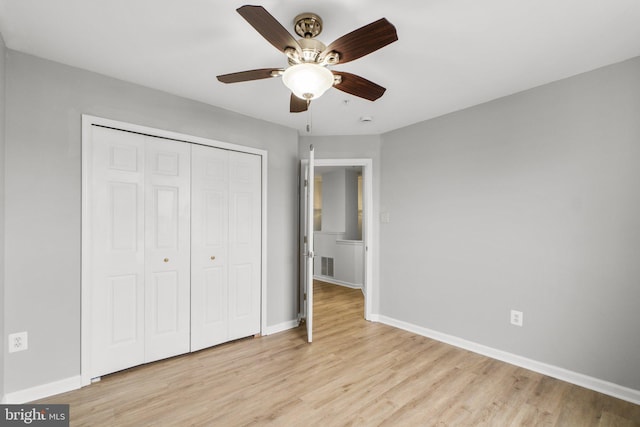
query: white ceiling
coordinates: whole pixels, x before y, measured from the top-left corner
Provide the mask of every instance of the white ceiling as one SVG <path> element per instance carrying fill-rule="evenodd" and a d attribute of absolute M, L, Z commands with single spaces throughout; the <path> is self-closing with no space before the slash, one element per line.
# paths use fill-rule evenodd
<path fill-rule="evenodd" d="M 333 68 L 358 74 L 387 88 L 385 95 L 374 103 L 332 89 L 311 104 L 312 135 L 377 134 L 640 55 L 640 0 L 425 0 L 322 0 L 266 0 L 249 3 L 262 5 L 293 34 L 293 18 L 299 13 L 308 11 L 320 14 L 325 28 L 318 38 L 327 44 L 344 34 L 384 16 L 397 27 L 399 41 L 360 59 Z M 9 48 L 161 90 L 296 129 L 304 135 L 309 113 L 288 113 L 289 95 L 279 78 L 227 85 L 217 82 L 216 75 L 251 69 L 286 66 L 285 57 L 257 33 L 235 10 L 246 2 L 230 0 L 0 0 L 0 30 Z M 359 121 L 360 116 L 372 116 L 374 121 L 365 123 Z"/>

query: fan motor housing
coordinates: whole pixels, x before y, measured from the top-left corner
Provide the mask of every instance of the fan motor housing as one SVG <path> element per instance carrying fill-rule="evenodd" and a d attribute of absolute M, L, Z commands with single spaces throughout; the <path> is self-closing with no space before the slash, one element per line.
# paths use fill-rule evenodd
<path fill-rule="evenodd" d="M 302 54 L 299 59 L 303 62 L 316 62 L 317 56 L 327 48 L 323 43 L 318 40 L 314 39 L 300 39 L 298 42 L 301 48 Z"/>

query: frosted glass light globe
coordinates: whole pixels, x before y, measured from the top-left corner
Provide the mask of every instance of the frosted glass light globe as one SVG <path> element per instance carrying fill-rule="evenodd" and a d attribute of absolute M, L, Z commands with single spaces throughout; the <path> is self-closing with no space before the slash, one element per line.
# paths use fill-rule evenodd
<path fill-rule="evenodd" d="M 282 77 L 284 85 L 291 90 L 296 97 L 306 100 L 310 100 L 318 98 L 328 89 L 334 84 L 334 77 L 330 70 L 323 66 L 312 63 L 303 63 L 290 66 L 284 72 Z"/>

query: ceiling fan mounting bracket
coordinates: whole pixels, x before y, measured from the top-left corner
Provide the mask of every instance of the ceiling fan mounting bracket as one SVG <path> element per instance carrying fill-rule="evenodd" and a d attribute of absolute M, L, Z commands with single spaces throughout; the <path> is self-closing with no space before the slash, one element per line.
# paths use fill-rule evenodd
<path fill-rule="evenodd" d="M 315 37 L 321 33 L 322 29 L 322 19 L 318 15 L 308 12 L 300 14 L 294 19 L 295 29 L 296 34 L 303 38 L 311 38 Z"/>

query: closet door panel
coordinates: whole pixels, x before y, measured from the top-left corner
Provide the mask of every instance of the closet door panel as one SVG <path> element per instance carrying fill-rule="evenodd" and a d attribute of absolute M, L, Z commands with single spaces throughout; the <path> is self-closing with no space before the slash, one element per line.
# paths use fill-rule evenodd
<path fill-rule="evenodd" d="M 191 282 L 191 352 L 228 341 L 228 155 L 228 151 L 216 148 L 192 145 L 192 197 Z"/>
<path fill-rule="evenodd" d="M 190 144 L 145 136 L 146 175 L 145 181 L 145 318 L 146 363 L 152 361 L 188 352 L 190 339 L 190 225 Z"/>
<path fill-rule="evenodd" d="M 170 334 L 175 333 L 179 330 L 180 322 L 180 308 L 179 303 L 181 299 L 179 278 L 176 271 L 169 271 L 167 272 L 157 273 L 153 276 L 150 290 L 153 300 L 153 328 L 154 331 L 159 334 Z"/>
<path fill-rule="evenodd" d="M 202 303 L 204 304 L 203 309 L 204 318 L 203 321 L 205 325 L 211 325 L 215 328 L 217 326 L 223 329 L 222 334 L 226 332 L 223 327 L 226 322 L 227 308 L 226 310 L 227 292 L 227 287 L 225 279 L 225 272 L 223 268 L 216 267 L 208 268 L 202 268 L 203 278 L 203 289 L 204 297 Z"/>
<path fill-rule="evenodd" d="M 229 196 L 230 200 L 229 211 L 229 340 L 260 333 L 260 301 L 261 279 L 260 274 L 261 260 L 261 160 L 259 156 L 245 153 L 231 152 L 229 156 Z"/>
<path fill-rule="evenodd" d="M 110 318 L 110 345 L 131 344 L 135 343 L 138 337 L 138 315 L 139 311 L 138 306 L 138 281 L 136 275 L 126 275 L 117 277 L 109 277 L 107 280 L 107 297 L 108 315 Z"/>
<path fill-rule="evenodd" d="M 94 126 L 92 130 L 90 181 L 91 210 L 89 219 L 92 237 L 90 254 L 91 270 L 91 349 L 92 355 L 90 377 L 96 377 L 133 366 L 144 362 L 144 155 L 144 137 L 131 133 L 125 133 L 110 129 Z"/>

